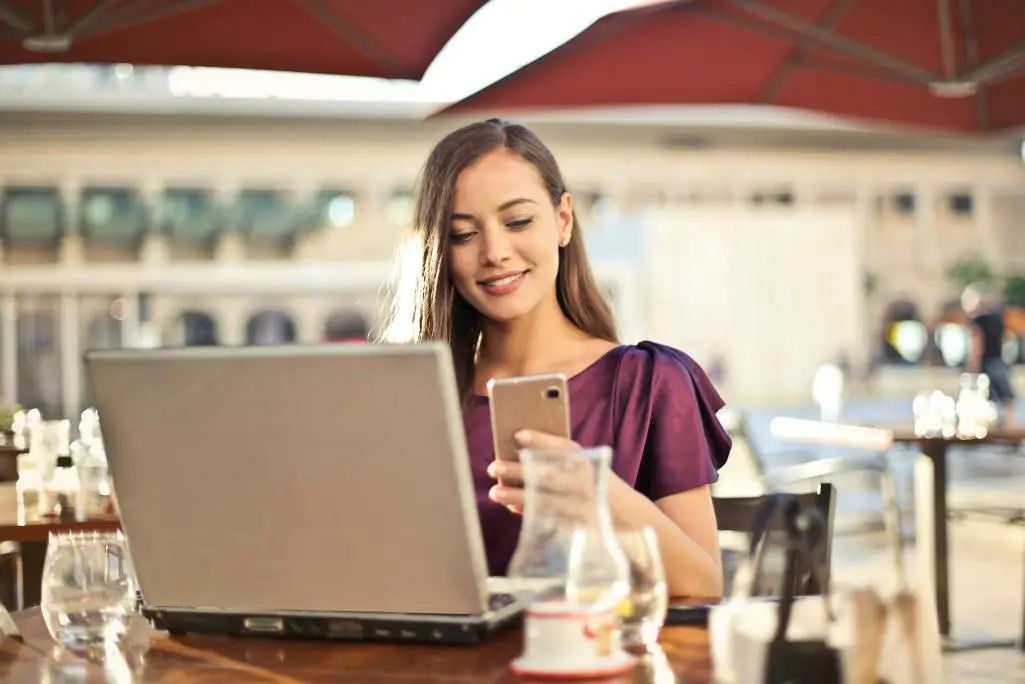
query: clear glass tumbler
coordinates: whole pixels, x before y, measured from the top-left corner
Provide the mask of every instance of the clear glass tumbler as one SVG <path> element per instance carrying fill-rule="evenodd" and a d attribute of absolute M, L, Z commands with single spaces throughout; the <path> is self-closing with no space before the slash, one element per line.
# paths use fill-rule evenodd
<path fill-rule="evenodd" d="M 88 651 L 117 641 L 125 631 L 136 606 L 136 582 L 124 537 L 119 533 L 71 533 L 50 535 L 44 567 L 41 590 L 41 610 L 50 635 L 58 644 L 72 651 Z"/>
<path fill-rule="evenodd" d="M 616 536 L 629 567 L 630 587 L 630 596 L 619 605 L 621 643 L 627 648 L 650 647 L 657 644 L 659 633 L 668 612 L 668 595 L 666 577 L 656 534 L 650 527 L 617 531 Z"/>

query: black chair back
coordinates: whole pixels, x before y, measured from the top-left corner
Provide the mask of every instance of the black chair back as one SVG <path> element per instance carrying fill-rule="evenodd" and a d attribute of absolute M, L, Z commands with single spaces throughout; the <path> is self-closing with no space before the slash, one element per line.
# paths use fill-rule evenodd
<path fill-rule="evenodd" d="M 791 494 L 805 508 L 819 508 L 825 522 L 824 538 L 815 548 L 822 574 L 822 584 L 813 574 L 810 567 L 800 567 L 797 576 L 798 586 L 794 588 L 796 595 L 812 595 L 828 593 L 829 586 L 836 499 L 836 490 L 830 483 L 819 484 L 818 492 Z M 712 497 L 719 531 L 750 533 L 756 513 L 766 501 L 766 496 L 752 497 Z M 770 523 L 765 542 L 773 549 L 777 537 L 783 534 L 783 520 L 779 515 Z M 756 595 L 775 594 L 781 589 L 766 578 L 756 589 Z M 732 573 L 727 571 L 727 592 Z M 724 566 L 728 562 L 724 556 Z"/>

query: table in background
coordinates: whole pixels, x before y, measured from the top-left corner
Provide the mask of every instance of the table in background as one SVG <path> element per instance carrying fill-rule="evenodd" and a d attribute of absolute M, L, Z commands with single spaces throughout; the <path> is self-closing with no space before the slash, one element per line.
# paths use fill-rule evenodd
<path fill-rule="evenodd" d="M 14 614 L 25 642 L 0 637 L 0 680 L 9 684 L 41 684 L 45 682 L 78 681 L 196 684 L 260 682 L 279 684 L 338 682 L 395 684 L 402 681 L 479 684 L 522 681 L 509 671 L 509 664 L 522 650 L 522 633 L 513 628 L 478 646 L 450 646 L 286 640 L 240 637 L 185 637 L 173 639 L 154 631 L 140 618 L 133 624 L 124 657 L 109 661 L 107 666 L 89 663 L 56 647 L 47 633 L 38 608 Z M 661 652 L 644 659 L 632 675 L 607 681 L 659 684 L 669 680 L 689 684 L 709 684 L 713 681 L 707 631 L 704 627 L 665 627 L 661 635 Z"/>
<path fill-rule="evenodd" d="M 932 493 L 933 508 L 932 521 L 934 540 L 934 559 L 936 600 L 940 634 L 948 640 L 945 649 L 949 651 L 1011 646 L 1018 642 L 996 641 L 958 643 L 950 639 L 951 634 L 949 559 L 948 511 L 947 497 L 949 481 L 948 472 L 948 454 L 951 446 L 972 447 L 991 445 L 1007 445 L 1016 447 L 1025 442 L 1025 426 L 1008 426 L 999 428 L 980 439 L 962 439 L 954 437 L 921 437 L 916 435 L 913 427 L 892 428 L 894 444 L 916 445 L 922 455 L 931 461 L 933 474 Z M 1023 621 L 1022 648 L 1025 648 L 1025 606 L 1023 606 Z"/>
<path fill-rule="evenodd" d="M 108 516 L 80 522 L 49 519 L 19 523 L 16 509 L 2 508 L 0 512 L 0 542 L 17 542 L 21 548 L 23 606 L 28 607 L 39 605 L 40 585 L 49 534 L 77 531 L 82 532 L 107 532 L 120 530 L 120 522 L 117 516 Z"/>

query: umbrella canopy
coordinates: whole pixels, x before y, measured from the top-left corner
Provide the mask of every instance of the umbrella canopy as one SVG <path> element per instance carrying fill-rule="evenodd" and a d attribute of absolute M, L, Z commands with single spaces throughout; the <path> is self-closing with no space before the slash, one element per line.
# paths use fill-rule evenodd
<path fill-rule="evenodd" d="M 1014 0 L 676 0 L 637 7 L 606 16 L 555 50 L 486 88 L 436 113 L 491 112 L 610 106 L 679 105 L 771 105 L 809 110 L 860 120 L 882 121 L 968 133 L 993 132 L 1025 124 L 1025 2 Z"/>
<path fill-rule="evenodd" d="M 419 80 L 442 47 L 487 0 L 0 0 L 0 64 L 63 62 L 114 63 L 167 66 L 181 65 L 287 71 Z"/>

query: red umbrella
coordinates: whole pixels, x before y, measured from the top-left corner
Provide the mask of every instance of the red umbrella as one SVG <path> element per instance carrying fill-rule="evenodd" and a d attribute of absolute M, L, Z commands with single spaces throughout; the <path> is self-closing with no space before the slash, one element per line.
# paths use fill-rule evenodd
<path fill-rule="evenodd" d="M 115 63 L 170 66 L 177 65 L 277 70 L 419 80 L 433 59 L 450 38 L 488 0 L 1 0 L 0 5 L 0 64 L 59 62 Z"/>
<path fill-rule="evenodd" d="M 438 113 L 530 110 L 609 106 L 710 104 L 715 105 L 771 105 L 817 111 L 856 119 L 882 121 L 974 133 L 996 131 L 1025 124 L 1025 1 L 1011 0 L 676 0 L 625 10 L 600 19 L 570 41 L 518 71 Z"/>

